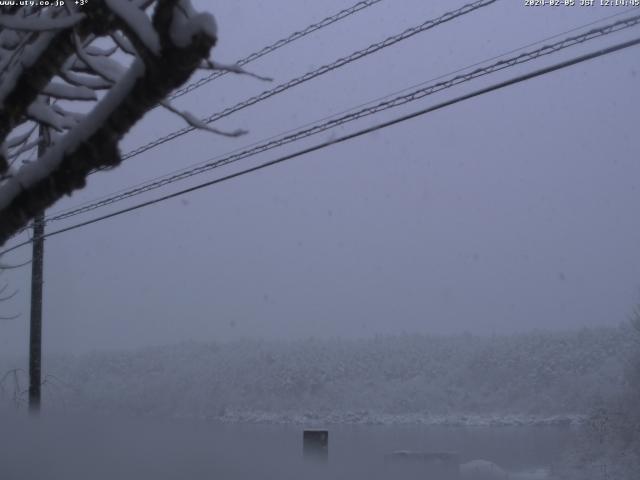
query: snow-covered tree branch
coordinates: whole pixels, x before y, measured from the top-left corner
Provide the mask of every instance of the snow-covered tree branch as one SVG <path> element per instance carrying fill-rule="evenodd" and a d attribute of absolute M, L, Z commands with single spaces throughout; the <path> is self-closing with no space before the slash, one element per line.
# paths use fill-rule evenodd
<path fill-rule="evenodd" d="M 217 64 L 209 59 L 210 51 L 216 42 L 216 23 L 210 14 L 196 12 L 188 0 L 106 0 L 102 2 L 90 2 L 82 7 L 48 8 L 25 7 L 2 10 L 0 23 L 0 245 L 20 230 L 36 215 L 60 199 L 85 185 L 87 175 L 95 169 L 114 167 L 121 162 L 118 144 L 125 133 L 151 109 L 161 103 L 192 125 L 194 117 L 187 112 L 175 110 L 162 101 L 174 90 L 184 84 L 198 68 L 214 68 Z M 37 155 L 40 125 L 50 128 L 51 141 L 43 155 Z"/>

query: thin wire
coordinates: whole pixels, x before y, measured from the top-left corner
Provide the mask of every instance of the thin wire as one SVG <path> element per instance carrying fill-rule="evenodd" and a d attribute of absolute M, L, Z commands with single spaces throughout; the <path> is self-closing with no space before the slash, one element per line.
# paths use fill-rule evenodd
<path fill-rule="evenodd" d="M 364 107 L 427 84 L 470 69 L 505 56 L 582 29 L 613 18 L 617 17 L 635 10 L 635 8 L 630 8 L 622 12 L 616 13 L 542 39 L 499 54 L 475 63 L 410 86 L 403 89 L 338 112 L 329 115 L 316 120 L 263 139 L 233 150 L 224 155 L 230 155 L 248 148 L 253 147 L 299 130 Z M 174 176 L 196 166 L 202 165 L 223 156 L 219 155 L 192 166 L 175 170 L 166 174 L 155 177 L 92 200 L 88 200 L 67 208 L 61 209 L 55 212 L 48 218 L 52 220 L 59 215 L 77 210 L 85 205 L 94 204 L 139 187 L 147 185 L 158 180 Z"/>
<path fill-rule="evenodd" d="M 354 52 L 347 56 L 338 59 L 331 63 L 322 66 L 255 96 L 249 98 L 235 105 L 200 120 L 208 124 L 226 117 L 245 108 L 249 107 L 292 88 L 358 60 L 369 55 L 396 44 L 417 34 L 431 29 L 462 16 L 495 3 L 498 0 L 478 0 L 457 9 L 446 13 L 435 19 L 428 20 L 419 25 L 409 28 L 398 34 L 388 37 L 382 41 L 372 44 L 365 48 Z M 122 160 L 124 161 L 197 129 L 192 126 L 188 126 L 158 138 L 123 155 Z M 101 170 L 95 170 L 93 173 Z"/>
<path fill-rule="evenodd" d="M 640 36 L 638 38 L 602 49 L 512 78 L 435 105 L 340 137 L 332 140 L 315 145 L 244 170 L 148 201 L 114 212 L 42 235 L 43 239 L 73 230 L 158 203 L 198 190 L 224 182 L 301 156 L 369 134 L 462 102 L 495 91 L 587 61 L 635 46 L 640 45 Z M 15 250 L 32 242 L 32 239 L 0 252 L 0 256 Z"/>
<path fill-rule="evenodd" d="M 361 1 L 346 9 L 340 11 L 316 23 L 309 25 L 303 30 L 294 32 L 290 35 L 262 48 L 259 51 L 252 53 L 235 63 L 239 66 L 243 66 L 293 42 L 352 15 L 378 3 L 383 0 L 367 0 Z M 228 73 L 227 71 L 216 71 L 174 92 L 169 98 L 171 100 L 184 95 Z"/>
<path fill-rule="evenodd" d="M 455 76 L 445 81 L 432 84 L 393 98 L 310 127 L 300 129 L 291 134 L 285 135 L 239 152 L 235 152 L 222 157 L 214 157 L 209 162 L 161 179 L 138 186 L 113 196 L 45 218 L 45 223 L 61 220 L 97 209 L 164 186 L 229 164 L 337 127 L 391 108 L 398 107 L 444 90 L 499 71 L 516 66 L 582 43 L 640 24 L 640 15 L 637 15 L 566 39 L 511 58 L 505 59 L 467 73 Z"/>

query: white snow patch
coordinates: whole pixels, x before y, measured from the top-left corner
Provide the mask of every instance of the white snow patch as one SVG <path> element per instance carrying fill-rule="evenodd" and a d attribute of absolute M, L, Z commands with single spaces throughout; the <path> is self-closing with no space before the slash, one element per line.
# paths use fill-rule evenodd
<path fill-rule="evenodd" d="M 97 96 L 93 90 L 84 86 L 76 86 L 65 84 L 58 82 L 50 82 L 44 89 L 42 93 L 56 98 L 71 100 L 96 100 Z"/>
<path fill-rule="evenodd" d="M 160 56 L 161 44 L 158 35 L 145 12 L 140 9 L 130 2 L 119 0 L 105 0 L 110 9 L 128 25 L 133 30 L 140 40 L 147 48 L 157 56 Z"/>
<path fill-rule="evenodd" d="M 64 76 L 65 80 L 78 86 L 82 86 L 91 89 L 91 90 L 106 89 L 110 88 L 112 86 L 112 82 L 104 79 L 102 77 L 85 74 L 81 74 L 68 70 L 64 72 Z"/>
<path fill-rule="evenodd" d="M 179 4 L 174 7 L 174 13 L 169 33 L 172 41 L 177 47 L 184 48 L 188 47 L 191 43 L 194 36 L 200 33 L 203 33 L 215 39 L 217 35 L 217 26 L 214 17 L 208 13 L 196 13 L 189 0 L 181 0 Z"/>
<path fill-rule="evenodd" d="M 76 43 L 77 47 L 76 49 L 79 60 L 91 68 L 92 70 L 105 79 L 111 82 L 115 83 L 124 75 L 125 69 L 120 63 L 107 57 L 104 57 L 88 55 L 83 49 L 80 41 L 76 37 Z"/>

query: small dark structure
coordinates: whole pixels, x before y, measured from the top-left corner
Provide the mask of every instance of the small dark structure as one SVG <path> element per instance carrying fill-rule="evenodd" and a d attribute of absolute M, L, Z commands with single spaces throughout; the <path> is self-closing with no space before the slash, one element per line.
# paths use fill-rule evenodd
<path fill-rule="evenodd" d="M 305 458 L 323 460 L 328 460 L 328 439 L 329 437 L 328 430 L 319 430 L 316 429 L 312 430 L 303 430 L 303 454 Z"/>

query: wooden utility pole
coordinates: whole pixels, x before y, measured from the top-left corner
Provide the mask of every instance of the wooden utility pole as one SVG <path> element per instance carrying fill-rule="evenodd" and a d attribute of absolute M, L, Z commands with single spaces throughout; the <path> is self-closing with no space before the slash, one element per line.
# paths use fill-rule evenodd
<path fill-rule="evenodd" d="M 32 266 L 31 293 L 30 328 L 29 353 L 29 410 L 33 413 L 38 413 L 40 409 L 41 391 L 41 366 L 42 306 L 44 241 L 42 237 L 44 233 L 44 215 L 41 213 L 35 217 L 33 225 L 33 243 Z"/>
<path fill-rule="evenodd" d="M 32 414 L 38 414 L 40 410 L 41 398 L 41 367 L 42 333 L 42 303 L 43 281 L 44 233 L 44 212 L 40 212 L 35 216 L 33 224 L 32 276 L 31 281 L 30 337 L 29 344 L 29 409 Z M 39 132 L 38 157 L 43 155 L 49 143 L 47 128 L 40 125 Z"/>

